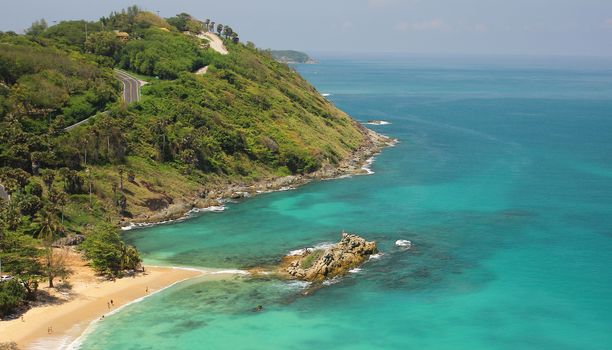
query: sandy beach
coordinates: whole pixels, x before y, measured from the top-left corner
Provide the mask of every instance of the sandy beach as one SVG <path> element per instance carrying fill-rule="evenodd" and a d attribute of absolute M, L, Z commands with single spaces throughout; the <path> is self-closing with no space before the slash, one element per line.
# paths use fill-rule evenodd
<path fill-rule="evenodd" d="M 84 332 L 90 323 L 115 310 L 126 304 L 155 293 L 178 282 L 204 275 L 204 271 L 174 268 L 156 267 L 145 267 L 146 274 L 109 281 L 105 281 L 95 276 L 93 272 L 75 252 L 70 252 L 71 267 L 75 272 L 68 280 L 72 287 L 69 291 L 60 293 L 54 289 L 45 288 L 42 282 L 40 289 L 50 294 L 50 300 L 32 308 L 23 314 L 23 318 L 5 321 L 0 321 L 0 342 L 15 342 L 20 349 L 59 349 L 68 346 Z M 109 305 L 112 299 L 114 305 Z M 219 278 L 219 274 L 214 277 Z"/>

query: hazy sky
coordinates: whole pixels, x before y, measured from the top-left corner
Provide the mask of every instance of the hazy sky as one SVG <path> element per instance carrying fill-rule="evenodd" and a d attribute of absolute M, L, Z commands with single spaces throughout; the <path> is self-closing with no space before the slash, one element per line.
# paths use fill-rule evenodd
<path fill-rule="evenodd" d="M 308 51 L 443 53 L 600 55 L 612 56 L 612 0 L 300 0 L 235 0 L 231 1 L 185 0 L 102 0 L 95 1 L 79 0 L 0 0 L 0 30 L 24 31 L 35 19 L 44 18 L 50 23 L 64 19 L 94 19 L 133 4 L 152 11 L 160 11 L 160 15 L 167 17 L 180 12 L 187 12 L 199 18 L 210 18 L 230 25 L 241 35 L 241 39 L 255 42 L 257 46 L 281 49 L 298 49 Z"/>

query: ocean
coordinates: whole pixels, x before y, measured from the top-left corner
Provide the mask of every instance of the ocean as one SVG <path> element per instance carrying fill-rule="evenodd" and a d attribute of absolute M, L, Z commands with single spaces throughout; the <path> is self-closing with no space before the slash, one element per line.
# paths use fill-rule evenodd
<path fill-rule="evenodd" d="M 223 213 L 204 213 L 187 221 L 125 232 L 125 238 L 141 250 L 147 264 L 238 269 L 272 264 L 291 250 L 338 241 L 343 230 L 377 241 L 382 254 L 354 272 L 307 296 L 303 296 L 304 283 L 238 276 L 227 281 L 191 280 L 131 305 L 101 322 L 84 338 L 81 349 L 597 349 L 612 349 L 612 92 L 612 60 L 591 58 L 501 57 L 458 56 L 454 57 L 327 55 L 317 65 L 297 65 L 296 69 L 332 102 L 359 121 L 384 120 L 391 124 L 368 127 L 401 140 L 395 147 L 383 150 L 372 165 L 372 175 L 311 183 L 296 190 L 266 194 L 229 205 Z M 408 251 L 394 245 L 400 238 L 413 242 Z M 263 305 L 263 312 L 252 312 L 256 305 Z"/>

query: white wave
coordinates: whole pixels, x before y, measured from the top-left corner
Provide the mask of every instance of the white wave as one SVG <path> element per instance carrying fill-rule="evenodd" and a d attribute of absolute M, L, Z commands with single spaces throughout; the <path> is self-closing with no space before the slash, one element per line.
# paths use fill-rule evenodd
<path fill-rule="evenodd" d="M 179 221 L 184 218 L 180 218 L 182 219 L 172 220 L 167 220 L 159 222 L 151 223 L 146 222 L 142 223 L 131 223 L 126 226 L 121 227 L 121 230 L 126 231 L 131 230 L 137 228 L 142 228 L 149 227 L 171 223 L 178 221 Z"/>
<path fill-rule="evenodd" d="M 372 120 L 367 122 L 364 124 L 373 125 L 390 125 L 391 123 L 387 121 L 381 120 Z"/>
<path fill-rule="evenodd" d="M 333 279 L 326 280 L 322 282 L 323 285 L 328 286 L 335 284 L 341 281 L 341 277 L 335 276 L 337 277 L 331 278 Z"/>
<path fill-rule="evenodd" d="M 332 247 L 335 243 L 328 242 L 324 242 L 316 245 L 312 247 L 303 248 L 290 251 L 285 255 L 288 256 L 295 256 L 302 255 L 308 252 L 311 252 L 317 250 L 325 250 L 328 248 Z"/>
<path fill-rule="evenodd" d="M 183 216 L 177 219 L 172 220 L 168 220 L 157 222 L 130 223 L 126 226 L 122 226 L 120 229 L 124 231 L 128 231 L 137 228 L 143 228 L 172 223 L 179 222 L 191 218 L 194 214 L 202 212 L 223 212 L 228 208 L 224 206 L 209 206 L 211 207 L 199 208 L 193 208 L 190 210 Z"/>
<path fill-rule="evenodd" d="M 302 255 L 309 251 L 311 249 L 309 248 L 303 248 L 301 249 L 293 250 L 289 252 L 286 256 L 297 256 Z"/>
<path fill-rule="evenodd" d="M 130 223 L 130 224 L 126 226 L 122 226 L 120 229 L 124 231 L 127 231 L 132 229 L 136 227 L 137 226 L 133 223 Z"/>
<path fill-rule="evenodd" d="M 375 157 L 370 157 L 372 158 L 367 159 L 365 163 L 362 167 L 361 169 L 367 172 L 367 175 L 371 175 L 375 173 L 371 168 L 371 167 L 375 160 Z"/>
<path fill-rule="evenodd" d="M 373 254 L 369 256 L 369 260 L 377 260 L 381 258 L 385 254 L 383 253 L 375 253 L 377 254 Z"/>
<path fill-rule="evenodd" d="M 322 93 L 320 94 L 324 97 L 328 97 L 332 95 L 329 93 Z"/>
<path fill-rule="evenodd" d="M 395 243 L 396 246 L 401 247 L 407 249 L 411 248 L 412 244 L 412 242 L 408 240 L 397 240 Z"/>
<path fill-rule="evenodd" d="M 319 244 L 318 244 L 313 247 L 314 250 L 324 250 L 331 247 L 335 245 L 335 243 L 329 242 L 324 242 Z"/>
<path fill-rule="evenodd" d="M 222 212 L 226 210 L 227 208 L 228 207 L 224 206 L 220 205 L 222 206 L 211 206 L 203 208 L 194 208 L 189 211 L 189 213 L 209 212 Z"/>
<path fill-rule="evenodd" d="M 360 268 L 352 268 L 354 269 L 350 269 L 349 272 L 350 273 L 358 273 L 362 271 L 362 269 Z"/>
<path fill-rule="evenodd" d="M 285 282 L 285 286 L 293 290 L 303 290 L 307 288 L 311 285 L 311 283 L 306 281 L 291 281 L 286 283 Z"/>

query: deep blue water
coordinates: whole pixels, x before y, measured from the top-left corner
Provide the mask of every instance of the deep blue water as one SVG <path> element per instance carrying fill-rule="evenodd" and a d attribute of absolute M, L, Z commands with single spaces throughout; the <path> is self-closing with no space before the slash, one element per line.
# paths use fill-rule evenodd
<path fill-rule="evenodd" d="M 612 60 L 576 58 L 467 57 L 326 57 L 318 65 L 300 65 L 297 70 L 338 106 L 358 120 L 383 119 L 392 123 L 371 128 L 401 140 L 396 147 L 385 150 L 373 164 L 374 175 L 314 183 L 293 191 L 265 195 L 231 206 L 222 214 L 207 214 L 181 223 L 131 231 L 125 236 L 143 251 L 148 263 L 189 266 L 242 268 L 274 262 L 289 250 L 337 240 L 342 229 L 377 240 L 384 256 L 363 266 L 363 270 L 307 297 L 300 296 L 300 284 L 240 277 L 224 282 L 190 281 L 153 296 L 103 321 L 86 340 L 83 349 L 553 349 L 612 349 L 612 89 Z M 411 239 L 414 248 L 405 252 L 394 246 L 395 239 Z M 253 314 L 251 308 L 263 304 L 266 311 Z"/>

